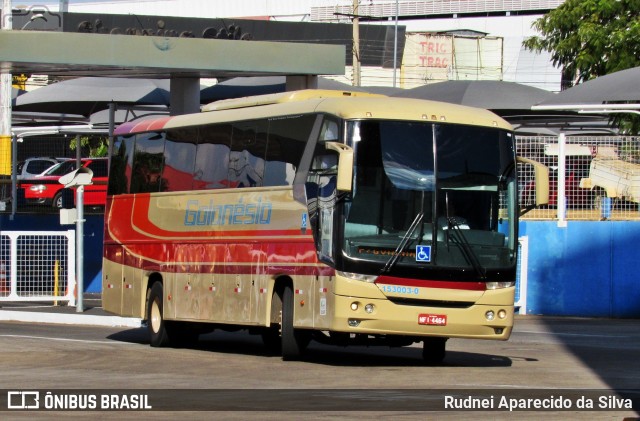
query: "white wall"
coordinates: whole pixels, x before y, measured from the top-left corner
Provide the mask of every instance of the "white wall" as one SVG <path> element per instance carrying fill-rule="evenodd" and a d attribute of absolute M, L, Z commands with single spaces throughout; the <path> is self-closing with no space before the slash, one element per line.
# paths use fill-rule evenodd
<path fill-rule="evenodd" d="M 526 38 L 535 34 L 531 24 L 540 16 L 500 16 L 493 17 L 419 20 L 402 21 L 401 24 L 406 26 L 408 32 L 439 32 L 453 30 L 472 30 L 486 33 L 491 36 L 503 37 L 504 41 L 503 49 L 504 53 L 503 62 L 503 80 L 521 83 L 552 91 L 560 91 L 561 71 L 553 67 L 548 53 L 537 54 L 526 50 L 522 47 L 522 43 Z"/>

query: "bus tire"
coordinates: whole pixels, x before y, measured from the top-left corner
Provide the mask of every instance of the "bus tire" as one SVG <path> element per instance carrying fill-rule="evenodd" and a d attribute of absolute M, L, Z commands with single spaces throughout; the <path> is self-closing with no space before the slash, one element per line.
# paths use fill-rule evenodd
<path fill-rule="evenodd" d="M 446 353 L 446 343 L 448 338 L 443 338 L 438 337 L 432 338 L 424 339 L 423 344 L 423 360 L 426 365 L 436 365 L 441 364 L 445 357 Z"/>
<path fill-rule="evenodd" d="M 150 345 L 153 347 L 161 347 L 168 346 L 170 342 L 170 338 L 167 329 L 167 323 L 164 319 L 163 314 L 163 287 L 161 282 L 155 282 L 152 286 L 148 297 L 147 312 L 147 319 L 148 329 L 150 336 Z"/>
<path fill-rule="evenodd" d="M 282 304 L 281 344 L 282 350 L 282 359 L 285 361 L 291 361 L 300 359 L 304 352 L 310 341 L 310 332 L 293 328 L 294 310 L 294 296 L 292 287 L 288 285 L 283 289 Z"/>

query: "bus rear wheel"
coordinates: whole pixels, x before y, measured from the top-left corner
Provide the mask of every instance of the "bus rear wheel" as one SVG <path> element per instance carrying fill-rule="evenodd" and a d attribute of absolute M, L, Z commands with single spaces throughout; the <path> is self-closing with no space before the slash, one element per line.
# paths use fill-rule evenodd
<path fill-rule="evenodd" d="M 282 313 L 281 336 L 282 359 L 288 361 L 297 360 L 301 358 L 310 341 L 310 332 L 293 328 L 294 312 L 294 296 L 292 286 L 285 286 L 282 298 Z"/>
<path fill-rule="evenodd" d="M 150 335 L 150 345 L 153 347 L 161 347 L 169 345 L 170 339 L 167 329 L 166 322 L 163 317 L 163 288 L 161 282 L 157 282 L 152 285 L 148 298 L 147 315 L 148 328 Z"/>
<path fill-rule="evenodd" d="M 425 364 L 430 365 L 436 365 L 441 364 L 445 357 L 446 353 L 446 343 L 448 338 L 438 338 L 428 338 L 423 341 L 423 360 Z"/>

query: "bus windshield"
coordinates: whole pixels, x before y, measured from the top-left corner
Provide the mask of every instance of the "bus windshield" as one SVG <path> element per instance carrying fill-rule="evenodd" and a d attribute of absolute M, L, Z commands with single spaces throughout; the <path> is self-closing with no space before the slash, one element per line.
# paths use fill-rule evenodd
<path fill-rule="evenodd" d="M 345 204 L 344 254 L 346 261 L 358 262 L 360 268 L 368 267 L 370 272 L 411 274 L 429 267 L 470 272 L 473 279 L 484 279 L 488 270 L 512 269 L 515 265 L 515 156 L 512 135 L 506 131 L 492 128 L 447 124 L 394 121 L 362 121 L 349 123 L 347 133 L 355 151 L 354 184 L 351 201 Z"/>

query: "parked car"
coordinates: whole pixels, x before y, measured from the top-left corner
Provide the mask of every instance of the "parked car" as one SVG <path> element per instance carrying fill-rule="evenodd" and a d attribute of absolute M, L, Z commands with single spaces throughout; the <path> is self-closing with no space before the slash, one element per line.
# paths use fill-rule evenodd
<path fill-rule="evenodd" d="M 32 157 L 18 163 L 17 168 L 17 179 L 21 180 L 33 178 L 41 174 L 53 166 L 67 159 L 62 158 L 42 157 Z"/>
<path fill-rule="evenodd" d="M 565 202 L 567 208 L 587 208 L 591 207 L 593 201 L 590 191 L 580 188 L 580 180 L 588 175 L 591 158 L 590 148 L 579 145 L 567 145 L 566 151 L 565 172 Z M 558 181 L 558 150 L 557 145 L 545 145 L 543 162 L 549 167 L 549 201 L 547 206 L 550 208 L 557 208 Z M 532 179 L 525 182 L 521 187 L 520 203 L 524 206 L 530 205 L 535 202 L 535 183 Z"/>
<path fill-rule="evenodd" d="M 598 155 L 592 160 L 589 173 L 581 180 L 580 185 L 583 188 L 594 192 L 594 208 L 599 208 L 602 204 L 602 199 L 606 197 L 630 201 L 636 203 L 640 203 L 640 164 L 619 159 L 612 159 L 611 157 Z"/>
<path fill-rule="evenodd" d="M 51 206 L 61 208 L 63 204 L 63 192 L 64 186 L 58 182 L 60 177 L 76 169 L 76 160 L 67 160 L 56 165 L 34 179 L 30 179 L 20 184 L 25 192 L 25 200 L 27 204 Z M 92 170 L 93 174 L 92 184 L 85 187 L 84 200 L 84 204 L 88 206 L 104 206 L 106 202 L 106 196 L 108 173 L 107 162 L 107 158 L 87 158 L 82 160 L 82 166 Z"/>

